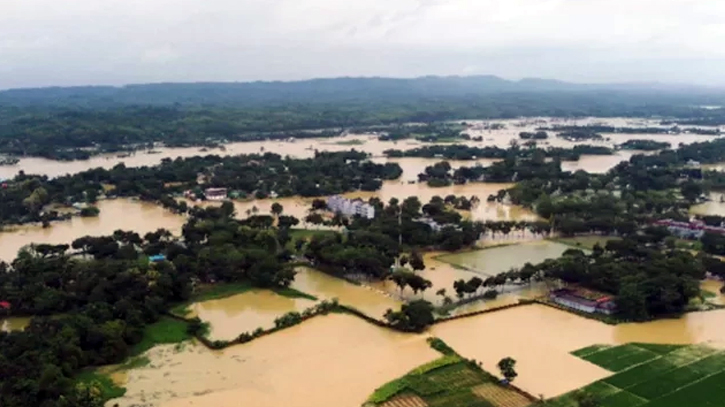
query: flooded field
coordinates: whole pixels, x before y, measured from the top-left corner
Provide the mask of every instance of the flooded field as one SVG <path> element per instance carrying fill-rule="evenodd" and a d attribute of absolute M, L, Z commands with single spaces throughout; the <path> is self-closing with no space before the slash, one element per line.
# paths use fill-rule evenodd
<path fill-rule="evenodd" d="M 100 210 L 100 215 L 95 218 L 87 218 L 75 217 L 68 221 L 53 222 L 49 228 L 43 228 L 39 226 L 21 226 L 8 231 L 0 232 L 0 260 L 10 261 L 14 259 L 19 249 L 33 243 L 62 244 L 69 244 L 77 238 L 89 235 L 95 236 L 108 235 L 119 229 L 135 231 L 142 236 L 146 233 L 162 228 L 168 229 L 175 234 L 179 234 L 182 226 L 185 221 L 183 217 L 174 214 L 156 205 L 144 202 L 122 199 L 99 201 L 97 205 Z"/>
<path fill-rule="evenodd" d="M 251 333 L 258 328 L 266 330 L 274 327 L 274 320 L 286 313 L 293 311 L 300 312 L 314 305 L 314 301 L 300 298 L 288 298 L 266 290 L 258 290 L 235 295 L 230 297 L 194 303 L 187 308 L 192 312 L 186 317 L 199 317 L 202 321 L 210 324 L 209 338 L 213 340 L 233 340 L 242 333 L 247 332 Z"/>
<path fill-rule="evenodd" d="M 399 310 L 402 302 L 368 288 L 356 285 L 328 275 L 319 271 L 302 267 L 297 269 L 297 274 L 292 284 L 292 288 L 314 296 L 320 299 L 328 299 L 337 298 L 341 304 L 350 306 L 374 318 L 381 319 L 384 313 L 389 309 Z"/>
<path fill-rule="evenodd" d="M 314 406 L 359 407 L 376 387 L 403 374 L 417 366 L 439 357 L 438 353 L 430 349 L 422 335 L 406 335 L 381 329 L 351 316 L 332 314 L 327 316 L 314 318 L 302 324 L 240 346 L 235 346 L 220 352 L 214 352 L 200 346 L 187 345 L 181 352 L 173 346 L 156 347 L 147 353 L 151 361 L 148 366 L 132 370 L 126 376 L 126 395 L 122 398 L 109 401 L 108 406 L 118 405 L 122 407 L 139 406 L 186 407 L 237 407 L 241 405 L 259 407 L 310 407 Z"/>
<path fill-rule="evenodd" d="M 538 264 L 547 259 L 554 259 L 559 257 L 571 247 L 560 243 L 544 240 L 539 241 L 472 251 L 443 255 L 437 259 L 455 265 L 484 276 L 492 276 L 507 271 L 512 268 L 520 268 L 526 263 Z"/>
<path fill-rule="evenodd" d="M 0 332 L 4 332 L 17 331 L 23 330 L 29 325 L 30 321 L 30 317 L 10 317 L 8 318 L 0 318 Z"/>
<path fill-rule="evenodd" d="M 725 194 L 719 193 L 711 193 L 709 197 L 709 201 L 693 206 L 689 209 L 691 214 L 700 215 L 712 215 L 725 216 Z"/>

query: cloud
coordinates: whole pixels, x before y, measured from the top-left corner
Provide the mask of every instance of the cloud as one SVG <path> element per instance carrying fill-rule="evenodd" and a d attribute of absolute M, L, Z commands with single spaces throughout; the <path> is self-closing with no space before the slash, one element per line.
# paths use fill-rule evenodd
<path fill-rule="evenodd" d="M 495 74 L 512 78 L 532 76 L 584 81 L 616 81 L 649 80 L 725 84 L 721 74 L 725 65 L 725 2 L 713 0 L 363 0 L 96 0 L 2 0 L 0 10 L 0 87 L 166 81 L 286 79 L 349 75 L 411 76 L 427 74 Z"/>

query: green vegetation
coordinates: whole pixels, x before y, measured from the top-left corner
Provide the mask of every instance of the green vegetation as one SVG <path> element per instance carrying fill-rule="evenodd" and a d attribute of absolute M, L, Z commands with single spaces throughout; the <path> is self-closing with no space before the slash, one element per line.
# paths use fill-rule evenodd
<path fill-rule="evenodd" d="M 148 325 L 144 328 L 141 341 L 133 346 L 129 352 L 132 355 L 139 355 L 157 345 L 181 343 L 192 338 L 187 329 L 188 324 L 182 321 L 167 317 L 161 317 L 158 322 Z"/>
<path fill-rule="evenodd" d="M 622 238 L 615 236 L 584 235 L 584 236 L 567 237 L 563 237 L 552 239 L 551 240 L 559 243 L 574 247 L 579 248 L 590 250 L 594 249 L 595 246 L 598 245 L 602 247 L 610 240 L 619 240 Z"/>
<path fill-rule="evenodd" d="M 626 150 L 634 150 L 653 151 L 667 149 L 671 147 L 671 144 L 667 142 L 660 142 L 649 140 L 630 139 L 623 143 L 618 145 L 618 148 Z"/>
<path fill-rule="evenodd" d="M 126 389 L 115 384 L 111 378 L 107 374 L 99 372 L 98 370 L 85 370 L 76 375 L 74 379 L 76 383 L 80 383 L 96 389 L 101 393 L 99 395 L 103 402 L 115 398 L 121 397 L 126 394 Z"/>
<path fill-rule="evenodd" d="M 579 391 L 570 393 L 546 402 L 546 407 L 577 407 L 577 398 L 581 399 L 583 394 L 599 402 L 595 406 L 610 407 L 678 407 L 682 406 L 701 407 L 720 405 L 725 389 L 723 382 L 725 375 L 725 352 L 701 345 L 690 346 L 646 344 L 637 343 L 612 347 L 606 346 L 595 346 L 586 348 L 572 353 L 606 369 L 612 370 L 615 374 L 585 387 Z"/>

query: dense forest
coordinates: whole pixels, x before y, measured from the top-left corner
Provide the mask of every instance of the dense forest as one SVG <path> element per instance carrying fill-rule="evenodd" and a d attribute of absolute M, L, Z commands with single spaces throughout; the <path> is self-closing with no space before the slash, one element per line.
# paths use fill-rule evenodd
<path fill-rule="evenodd" d="M 725 104 L 725 95 L 704 89 L 680 89 L 578 85 L 538 80 L 511 82 L 493 77 L 427 77 L 414 79 L 354 78 L 326 79 L 284 83 L 280 82 L 131 85 L 122 87 L 95 87 L 20 89 L 0 92 L 0 154 L 29 155 L 60 159 L 83 159 L 94 153 L 146 146 L 158 141 L 168 145 L 205 145 L 231 140 L 246 140 L 270 137 L 284 138 L 309 136 L 305 129 L 333 129 L 414 122 L 423 123 L 460 119 L 513 118 L 527 116 L 581 117 L 585 116 L 612 117 L 616 116 L 639 117 L 663 116 L 694 121 L 725 122 L 725 109 L 702 109 L 691 106 Z M 333 130 L 323 136 L 339 133 Z"/>
<path fill-rule="evenodd" d="M 337 194 L 357 190 L 375 191 L 380 188 L 383 180 L 397 179 L 402 173 L 400 166 L 394 163 L 376 164 L 369 161 L 366 153 L 351 151 L 330 153 L 322 152 L 309 159 L 295 159 L 270 153 L 222 157 L 214 155 L 162 160 L 161 164 L 150 167 L 127 168 L 121 163 L 108 170 L 97 168 L 67 176 L 50 179 L 43 177 L 21 174 L 12 180 L 7 181 L 5 188 L 0 189 L 0 225 L 52 221 L 62 217 L 56 212 L 44 209 L 50 204 L 70 204 L 74 202 L 94 203 L 99 196 L 118 197 L 139 197 L 144 200 L 159 201 L 169 208 L 183 212 L 188 208 L 169 197 L 187 190 L 193 190 L 197 196 L 203 197 L 203 188 L 216 187 L 225 187 L 237 198 L 265 198 L 271 195 L 284 197 L 298 195 L 310 197 Z"/>

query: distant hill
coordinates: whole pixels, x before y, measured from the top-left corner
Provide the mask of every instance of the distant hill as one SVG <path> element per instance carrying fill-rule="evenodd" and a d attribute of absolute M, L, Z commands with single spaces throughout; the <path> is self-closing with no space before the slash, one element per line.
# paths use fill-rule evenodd
<path fill-rule="evenodd" d="M 530 78 L 517 81 L 510 81 L 494 76 L 427 76 L 413 79 L 383 78 L 343 78 L 317 79 L 289 82 L 203 83 L 166 83 L 130 85 L 118 87 L 104 86 L 35 88 L 0 91 L 0 105 L 8 106 L 105 107 L 127 105 L 225 106 L 229 107 L 272 106 L 294 103 L 333 104 L 351 102 L 360 103 L 398 103 L 423 99 L 433 100 L 444 99 L 488 99 L 496 95 L 506 95 L 506 100 L 521 98 L 588 98 L 596 94 L 606 99 L 625 94 L 635 98 L 631 102 L 639 104 L 723 104 L 725 100 L 725 91 L 700 87 L 670 86 L 658 84 L 576 84 L 553 80 Z"/>

